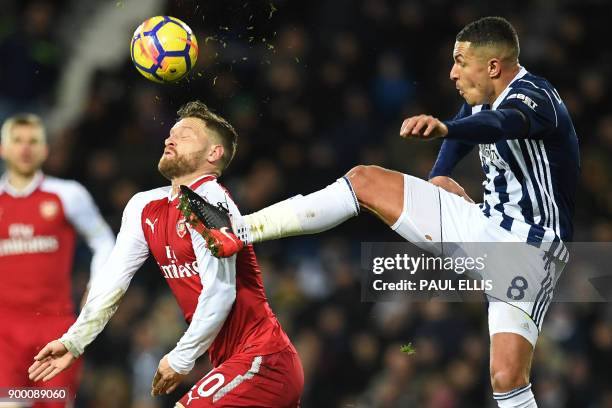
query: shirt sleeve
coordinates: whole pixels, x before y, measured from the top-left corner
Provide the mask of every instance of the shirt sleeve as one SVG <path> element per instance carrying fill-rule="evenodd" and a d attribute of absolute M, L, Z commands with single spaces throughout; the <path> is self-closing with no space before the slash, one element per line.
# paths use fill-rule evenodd
<path fill-rule="evenodd" d="M 484 110 L 465 118 L 444 122 L 449 130 L 446 138 L 473 144 L 488 143 L 494 143 L 501 140 L 512 139 L 544 139 L 558 126 L 556 109 L 551 98 L 544 89 L 526 88 L 512 88 L 496 110 Z"/>
<path fill-rule="evenodd" d="M 515 109 L 521 112 L 526 119 L 528 126 L 525 138 L 543 139 L 558 126 L 558 121 L 556 109 L 553 101 L 553 97 L 547 90 L 528 87 L 522 87 L 511 90 L 499 106 L 498 109 Z"/>
<path fill-rule="evenodd" d="M 429 179 L 438 176 L 450 176 L 453 170 L 460 161 L 473 149 L 474 145 L 456 140 L 445 139 L 442 143 L 435 163 L 429 175 Z M 455 116 L 453 120 L 457 120 L 471 115 L 471 107 L 465 102 Z"/>
<path fill-rule="evenodd" d="M 197 358 L 201 356 L 210 346 L 217 336 L 231 310 L 236 297 L 236 254 L 228 258 L 219 259 L 212 256 L 202 236 L 193 229 L 189 228 L 194 252 L 196 256 L 200 276 L 202 284 L 202 291 L 199 296 L 197 305 L 190 325 L 175 347 L 168 355 L 168 363 L 175 372 L 185 375 L 191 371 Z M 221 203 L 226 205 L 233 219 L 239 215 L 238 209 L 222 188 L 215 182 L 204 183 L 202 190 L 196 191 L 211 203 Z"/>
<path fill-rule="evenodd" d="M 456 140 L 474 145 L 477 144 L 494 143 L 506 139 L 525 139 L 528 135 L 528 126 L 527 119 L 523 113 L 516 109 L 511 108 L 507 109 L 488 110 L 476 113 L 469 117 L 453 121 L 444 122 L 449 130 L 446 139 L 451 140 Z"/>
<path fill-rule="evenodd" d="M 92 281 L 87 301 L 76 321 L 60 339 L 60 340 L 73 355 L 77 357 L 83 353 L 86 346 L 92 342 L 103 329 L 115 312 L 135 273 L 148 257 L 149 252 L 140 221 L 142 209 L 146 203 L 141 193 L 134 196 L 128 203 L 123 214 L 121 229 L 117 237 L 117 241 L 108 258 L 100 271 Z"/>
<path fill-rule="evenodd" d="M 92 258 L 90 270 L 90 285 L 94 278 L 99 272 L 113 249 L 115 238 L 111 229 L 102 217 L 91 196 L 88 192 L 81 184 L 74 182 L 71 192 L 64 204 L 67 218 L 86 242 L 92 252 Z"/>

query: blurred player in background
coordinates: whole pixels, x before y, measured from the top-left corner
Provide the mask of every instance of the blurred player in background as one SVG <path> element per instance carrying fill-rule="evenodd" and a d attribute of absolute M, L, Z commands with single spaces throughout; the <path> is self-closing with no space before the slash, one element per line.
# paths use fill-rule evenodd
<path fill-rule="evenodd" d="M 402 237 L 423 247 L 434 248 L 430 243 L 449 242 L 524 242 L 536 247 L 545 246 L 553 248 L 554 268 L 545 260 L 539 259 L 536 279 L 527 282 L 519 275 L 508 285 L 507 298 L 490 302 L 488 310 L 491 340 L 490 371 L 494 397 L 500 407 L 537 407 L 529 380 L 533 352 L 545 314 L 551 301 L 554 285 L 568 258 L 563 242 L 571 240 L 573 231 L 574 198 L 580 163 L 577 137 L 569 114 L 556 90 L 543 78 L 533 75 L 519 65 L 519 43 L 516 31 L 507 20 L 496 17 L 486 17 L 465 26 L 457 36 L 453 54 L 454 63 L 449 76 L 465 102 L 454 120 L 443 122 L 425 114 L 405 119 L 400 130 L 401 137 L 422 139 L 445 138 L 428 182 L 408 175 L 374 166 L 357 166 L 336 182 L 324 189 L 306 196 L 298 196 L 233 221 L 236 236 L 214 229 L 207 232 L 216 242 L 210 247 L 219 256 L 230 255 L 242 247 L 242 242 L 253 243 L 288 236 L 315 233 L 329 229 L 356 215 L 364 208 L 374 213 Z M 482 167 L 486 177 L 483 203 L 477 206 L 450 176 L 454 166 L 478 144 Z M 517 302 L 528 285 L 538 289 L 536 298 Z"/>
<path fill-rule="evenodd" d="M 63 180 L 44 175 L 40 169 L 48 154 L 45 130 L 40 118 L 32 114 L 21 114 L 7 119 L 1 129 L 0 151 L 6 166 L 6 172 L 0 180 L 0 313 L 2 317 L 0 328 L 0 386 L 13 388 L 33 386 L 27 375 L 27 368 L 32 364 L 32 357 L 45 343 L 63 333 L 75 319 L 71 279 L 75 246 L 75 233 L 79 233 L 85 240 L 93 253 L 90 282 L 95 278 L 114 245 L 114 234 L 101 216 L 91 197 L 84 187 L 75 181 Z M 77 390 L 80 367 L 75 366 L 43 386 L 47 388 L 68 387 L 73 397 Z M 35 406 L 64 406 L 59 402 L 38 402 Z"/>
<path fill-rule="evenodd" d="M 152 383 L 152 396 L 170 393 L 193 368 L 197 358 L 207 351 L 214 368 L 199 381 L 176 405 L 182 407 L 228 407 L 247 406 L 270 407 L 298 407 L 303 387 L 303 372 L 299 356 L 268 305 L 258 264 L 252 246 L 247 246 L 236 255 L 221 260 L 212 256 L 202 236 L 188 224 L 179 208 L 179 185 L 187 185 L 207 201 L 223 208 L 232 218 L 240 217 L 238 209 L 224 188 L 216 180 L 229 164 L 235 153 L 237 134 L 226 120 L 213 113 L 202 102 L 191 102 L 178 111 L 179 120 L 170 131 L 158 169 L 173 185 L 136 194 L 126 206 L 116 245 L 102 272 L 104 276 L 92 285 L 88 299 L 78 319 L 60 339 L 49 343 L 36 357 L 36 361 L 30 369 L 30 379 L 48 381 L 70 366 L 101 331 L 114 313 L 133 276 L 149 255 L 153 255 L 185 316 L 189 326 L 175 348 L 162 358 Z"/>

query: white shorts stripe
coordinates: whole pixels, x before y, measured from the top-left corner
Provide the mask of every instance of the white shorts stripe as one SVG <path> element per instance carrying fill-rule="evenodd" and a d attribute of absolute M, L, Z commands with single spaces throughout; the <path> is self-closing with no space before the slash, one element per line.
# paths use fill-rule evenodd
<path fill-rule="evenodd" d="M 216 392 L 213 397 L 213 403 L 215 403 L 230 392 L 237 387 L 243 382 L 252 378 L 259 372 L 260 368 L 263 358 L 262 356 L 256 356 L 253 360 L 252 364 L 250 368 L 246 373 L 242 375 L 238 375 L 230 382 Z"/>

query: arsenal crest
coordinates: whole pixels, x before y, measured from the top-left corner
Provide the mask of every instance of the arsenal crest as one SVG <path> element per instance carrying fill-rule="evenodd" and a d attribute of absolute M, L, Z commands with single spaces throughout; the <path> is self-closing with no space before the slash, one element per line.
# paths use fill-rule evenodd
<path fill-rule="evenodd" d="M 180 238 L 183 238 L 185 235 L 187 231 L 186 220 L 184 217 L 181 217 L 177 222 L 176 226 L 176 230 L 177 234 Z"/>
<path fill-rule="evenodd" d="M 51 200 L 42 201 L 39 208 L 41 216 L 46 219 L 49 220 L 53 219 L 58 213 L 59 212 L 59 208 L 57 202 Z"/>

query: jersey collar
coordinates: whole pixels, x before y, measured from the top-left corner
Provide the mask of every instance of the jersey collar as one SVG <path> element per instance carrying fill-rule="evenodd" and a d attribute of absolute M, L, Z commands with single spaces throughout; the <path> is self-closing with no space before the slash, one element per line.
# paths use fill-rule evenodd
<path fill-rule="evenodd" d="M 206 174 L 197 178 L 188 184 L 188 187 L 193 190 L 197 189 L 199 187 L 206 182 L 217 178 L 217 176 L 213 174 Z M 172 187 L 171 187 L 168 194 L 168 201 L 171 202 L 175 200 L 178 196 L 178 194 L 172 194 Z"/>
<path fill-rule="evenodd" d="M 5 192 L 10 195 L 14 197 L 26 197 L 33 193 L 40 185 L 44 177 L 43 173 L 39 169 L 35 174 L 32 180 L 24 189 L 20 190 L 15 189 L 8 181 L 8 173 L 4 173 L 0 180 L 0 192 Z"/>
<path fill-rule="evenodd" d="M 516 75 L 510 82 L 508 85 L 496 99 L 492 105 L 491 109 L 495 110 L 501 103 L 505 98 L 509 92 L 513 83 L 527 74 L 528 72 L 524 67 L 520 67 L 519 71 Z"/>

